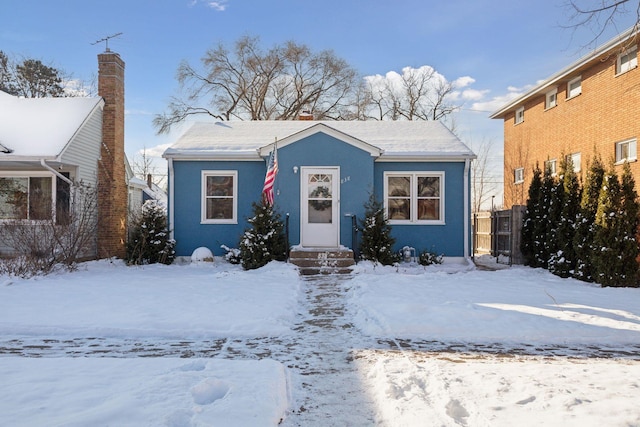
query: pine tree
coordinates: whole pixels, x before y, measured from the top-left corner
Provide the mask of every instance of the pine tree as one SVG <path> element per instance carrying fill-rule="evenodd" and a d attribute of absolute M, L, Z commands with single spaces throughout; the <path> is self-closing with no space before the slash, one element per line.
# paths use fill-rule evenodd
<path fill-rule="evenodd" d="M 559 234 L 559 229 L 562 218 L 562 212 L 565 201 L 565 195 L 564 191 L 563 180 L 552 176 L 552 181 L 548 214 L 546 225 L 546 236 L 544 240 L 544 251 L 547 256 L 547 267 L 552 273 L 556 274 L 556 265 L 563 262 L 563 255 L 560 247 L 558 238 Z"/>
<path fill-rule="evenodd" d="M 618 215 L 618 227 L 621 262 L 620 270 L 618 270 L 618 277 L 617 286 L 639 287 L 638 276 L 639 269 L 638 262 L 639 249 L 638 246 L 638 232 L 640 208 L 637 194 L 635 188 L 635 182 L 629 164 L 625 162 L 621 179 L 621 208 Z"/>
<path fill-rule="evenodd" d="M 160 204 L 153 200 L 148 200 L 142 207 L 142 212 L 140 218 L 135 221 L 132 226 L 133 230 L 127 243 L 127 252 L 126 257 L 127 263 L 137 265 L 158 263 L 171 264 L 175 258 L 175 241 L 169 238 L 169 233 L 167 229 L 167 218 L 165 209 Z"/>
<path fill-rule="evenodd" d="M 391 227 L 387 221 L 382 203 L 377 200 L 374 194 L 371 194 L 368 201 L 365 205 L 365 217 L 361 222 L 360 227 L 362 231 L 362 235 L 360 247 L 361 258 L 385 265 L 392 265 L 399 261 L 399 255 L 393 251 L 393 247 L 395 240 L 391 235 Z"/>
<path fill-rule="evenodd" d="M 246 270 L 259 268 L 274 260 L 278 261 L 282 261 L 286 260 L 287 245 L 286 244 L 286 237 L 284 233 L 284 225 L 281 219 L 280 214 L 274 211 L 273 207 L 267 204 L 259 204 L 254 202 L 252 205 L 254 215 L 248 221 L 252 228 L 246 229 L 239 245 L 242 266 Z"/>
<path fill-rule="evenodd" d="M 523 222 L 521 242 L 520 248 L 523 256 L 525 265 L 533 267 L 538 267 L 537 262 L 537 258 L 535 254 L 536 247 L 535 242 L 536 237 L 535 234 L 536 228 L 540 219 L 540 203 L 542 184 L 542 173 L 537 163 L 533 172 L 533 176 L 528 191 L 528 198 Z"/>
<path fill-rule="evenodd" d="M 550 250 L 554 250 L 555 243 L 550 243 L 546 241 L 550 238 L 555 241 L 555 237 L 551 231 L 552 227 L 552 206 L 554 202 L 554 194 L 556 190 L 556 179 L 552 176 L 550 168 L 546 168 L 543 177 L 538 206 L 538 215 L 534 225 L 534 246 L 535 266 L 548 269 L 548 262 L 550 258 Z"/>
<path fill-rule="evenodd" d="M 594 251 L 595 222 L 598 206 L 599 197 L 605 172 L 604 166 L 599 156 L 595 155 L 588 169 L 586 178 L 582 193 L 581 203 L 576 222 L 576 230 L 573 243 L 576 260 L 575 264 L 574 277 L 581 280 L 590 282 L 594 281 L 593 257 Z"/>
<path fill-rule="evenodd" d="M 597 282 L 604 286 L 616 286 L 618 281 L 618 271 L 621 267 L 621 254 L 617 251 L 621 248 L 618 232 L 617 215 L 619 215 L 621 207 L 621 189 L 618 177 L 612 165 L 609 170 L 605 173 L 602 186 L 599 197 L 595 223 L 594 250 L 592 259 L 595 273 L 594 277 Z"/>
<path fill-rule="evenodd" d="M 560 277 L 569 277 L 573 274 L 575 267 L 575 261 L 576 257 L 573 242 L 576 231 L 576 221 L 580 206 L 581 192 L 580 186 L 577 175 L 576 175 L 571 157 L 565 157 L 561 165 L 561 178 L 559 191 L 563 193 L 561 202 L 559 222 L 556 231 L 557 252 L 551 254 L 549 266 L 549 270 Z"/>

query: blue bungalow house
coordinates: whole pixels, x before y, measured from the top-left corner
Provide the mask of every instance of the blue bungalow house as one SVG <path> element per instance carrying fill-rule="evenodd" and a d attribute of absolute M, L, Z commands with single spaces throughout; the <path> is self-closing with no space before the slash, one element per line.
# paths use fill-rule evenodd
<path fill-rule="evenodd" d="M 365 203 L 372 191 L 384 204 L 398 250 L 405 246 L 444 254 L 446 259 L 464 259 L 470 256 L 470 163 L 475 157 L 474 153 L 438 121 L 300 121 L 242 121 L 195 123 L 163 154 L 169 165 L 169 225 L 177 244 L 177 256 L 189 256 L 194 249 L 203 246 L 222 256 L 220 246 L 237 247 L 252 212 L 251 204 L 260 200 L 269 156 L 276 145 L 279 169 L 274 186 L 274 207 L 289 219 L 289 243 L 297 248 L 354 248 L 353 218 L 363 219 Z"/>

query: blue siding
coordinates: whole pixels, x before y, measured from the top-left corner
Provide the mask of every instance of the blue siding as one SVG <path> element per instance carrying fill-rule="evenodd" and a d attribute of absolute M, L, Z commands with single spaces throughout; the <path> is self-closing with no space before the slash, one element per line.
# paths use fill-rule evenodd
<path fill-rule="evenodd" d="M 291 245 L 300 244 L 300 202 L 301 168 L 305 166 L 318 167 L 340 167 L 340 244 L 352 248 L 352 218 L 344 215 L 355 214 L 360 221 L 364 215 L 364 205 L 373 189 L 379 200 L 383 200 L 383 177 L 385 171 L 437 171 L 445 173 L 445 225 L 393 225 L 392 233 L 396 240 L 395 251 L 406 245 L 414 247 L 417 251 L 429 250 L 455 257 L 464 256 L 464 162 L 375 162 L 369 153 L 324 133 L 317 133 L 278 149 L 279 171 L 275 184 L 275 206 L 284 219 L 288 213 L 290 222 L 289 235 Z M 174 235 L 177 242 L 176 251 L 179 256 L 189 256 L 196 247 L 206 246 L 219 256 L 225 252 L 219 246 L 237 247 L 243 232 L 248 226 L 247 220 L 252 214 L 251 203 L 260 201 L 266 166 L 265 161 L 180 161 L 174 160 L 173 164 L 174 172 Z M 238 174 L 238 224 L 201 224 L 201 176 L 203 170 L 235 170 Z M 299 168 L 294 174 L 294 166 Z"/>
<path fill-rule="evenodd" d="M 206 246 L 219 256 L 225 252 L 219 246 L 237 247 L 243 232 L 248 226 L 247 219 L 252 215 L 251 204 L 260 200 L 267 162 L 253 161 L 240 162 L 210 161 L 174 161 L 174 236 L 176 240 L 176 252 L 178 256 L 189 256 L 196 247 Z M 300 244 L 300 190 L 301 166 L 339 166 L 341 175 L 340 244 L 351 248 L 351 219 L 344 214 L 354 214 L 362 219 L 366 201 L 373 186 L 373 157 L 366 152 L 323 133 L 318 133 L 278 149 L 279 172 L 274 186 L 276 210 L 284 217 L 288 214 L 290 219 L 290 245 Z M 202 170 L 238 170 L 238 224 L 201 224 L 201 174 Z M 298 166 L 298 172 L 294 173 L 293 166 Z"/>
<path fill-rule="evenodd" d="M 392 235 L 396 240 L 395 250 L 399 250 L 405 245 L 413 247 L 419 252 L 426 250 L 433 251 L 451 257 L 464 257 L 464 181 L 464 162 L 433 162 L 429 163 L 409 162 L 380 162 L 375 164 L 375 179 L 376 195 L 381 201 L 385 198 L 383 194 L 384 182 L 384 172 L 393 171 L 436 171 L 445 173 L 445 225 L 403 225 L 393 224 L 392 229 Z"/>
<path fill-rule="evenodd" d="M 247 225 L 246 219 L 252 215 L 251 204 L 260 200 L 266 167 L 264 162 L 223 162 L 201 161 L 174 161 L 174 236 L 176 240 L 176 252 L 178 256 L 189 256 L 197 247 L 204 246 L 210 248 L 217 256 L 225 253 L 219 246 L 223 244 L 230 247 L 237 247 L 241 236 Z M 201 224 L 201 173 L 205 170 L 238 170 L 238 224 Z"/>

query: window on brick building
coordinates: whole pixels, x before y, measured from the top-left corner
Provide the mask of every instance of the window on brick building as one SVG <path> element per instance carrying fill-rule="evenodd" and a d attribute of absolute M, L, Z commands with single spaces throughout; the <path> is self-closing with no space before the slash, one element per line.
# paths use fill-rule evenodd
<path fill-rule="evenodd" d="M 519 184 L 524 183 L 524 168 L 516 168 L 514 171 L 514 182 L 515 184 Z"/>
<path fill-rule="evenodd" d="M 519 107 L 515 112 L 515 124 L 518 124 L 523 122 L 524 120 L 524 107 Z"/>
<path fill-rule="evenodd" d="M 555 159 L 551 159 L 546 161 L 545 160 L 544 166 L 545 164 L 545 171 L 549 170 L 552 176 L 555 176 L 557 173 L 557 160 Z"/>
<path fill-rule="evenodd" d="M 621 74 L 626 72 L 632 69 L 637 68 L 637 46 L 633 46 L 625 50 L 625 51 L 618 55 L 617 60 L 616 73 Z"/>
<path fill-rule="evenodd" d="M 554 89 L 546 93 L 545 98 L 545 109 L 549 109 L 555 107 L 557 104 L 557 88 L 554 88 Z"/>
<path fill-rule="evenodd" d="M 622 163 L 637 160 L 637 142 L 635 138 L 616 143 L 616 163 Z"/>
<path fill-rule="evenodd" d="M 582 90 L 581 85 L 581 76 L 579 76 L 569 81 L 567 85 L 567 99 L 569 99 L 581 94 Z"/>
<path fill-rule="evenodd" d="M 575 173 L 580 172 L 581 168 L 581 152 L 576 152 L 578 153 L 574 153 L 567 155 L 567 161 L 569 161 L 570 160 L 573 166 L 573 169 Z"/>

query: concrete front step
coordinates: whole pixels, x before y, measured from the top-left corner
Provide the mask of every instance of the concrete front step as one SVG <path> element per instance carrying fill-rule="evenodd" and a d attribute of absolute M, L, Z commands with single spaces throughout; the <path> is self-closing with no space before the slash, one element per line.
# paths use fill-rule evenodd
<path fill-rule="evenodd" d="M 353 251 L 349 249 L 306 249 L 294 249 L 290 251 L 289 262 L 297 266 L 301 275 L 334 274 L 348 274 L 352 271 L 351 267 L 355 265 Z"/>

